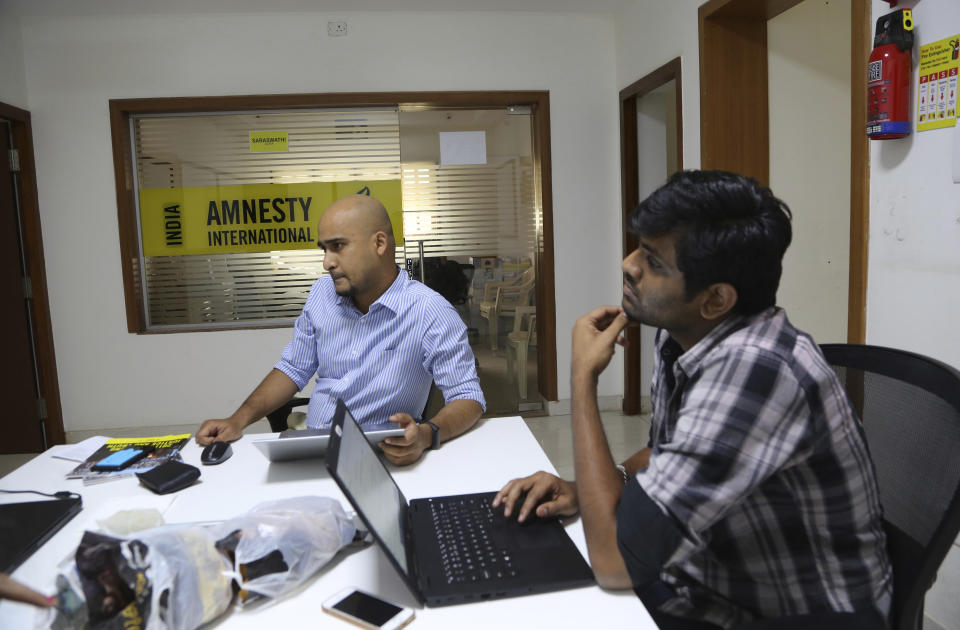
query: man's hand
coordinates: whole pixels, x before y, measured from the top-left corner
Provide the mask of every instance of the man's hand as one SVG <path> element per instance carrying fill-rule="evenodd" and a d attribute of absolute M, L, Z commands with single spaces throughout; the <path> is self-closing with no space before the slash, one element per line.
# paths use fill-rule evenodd
<path fill-rule="evenodd" d="M 432 444 L 432 430 L 429 426 L 418 424 L 409 414 L 401 413 L 390 416 L 389 420 L 405 430 L 405 434 L 401 437 L 389 437 L 380 443 L 380 447 L 389 461 L 396 465 L 406 465 L 416 462 L 422 454 Z"/>
<path fill-rule="evenodd" d="M 596 378 L 605 369 L 614 353 L 614 344 L 624 345 L 624 339 L 621 335 L 629 320 L 620 307 L 604 306 L 593 310 L 576 321 L 572 334 L 571 377 L 586 375 Z"/>
<path fill-rule="evenodd" d="M 195 437 L 197 443 L 203 447 L 215 441 L 234 441 L 242 437 L 242 426 L 237 422 L 229 418 L 227 419 L 209 419 L 203 422 Z"/>
<path fill-rule="evenodd" d="M 21 602 L 44 608 L 51 607 L 56 603 L 55 598 L 46 596 L 9 577 L 7 574 L 0 573 L 0 599 L 7 599 Z"/>
<path fill-rule="evenodd" d="M 536 506 L 536 516 L 543 518 L 556 515 L 565 516 L 576 514 L 578 510 L 578 504 L 575 484 L 543 471 L 540 471 L 528 477 L 511 480 L 496 495 L 491 506 L 495 508 L 504 505 L 504 516 L 508 517 L 516 511 L 518 512 L 517 520 L 523 523 Z M 525 496 L 522 505 L 517 505 L 521 498 Z"/>

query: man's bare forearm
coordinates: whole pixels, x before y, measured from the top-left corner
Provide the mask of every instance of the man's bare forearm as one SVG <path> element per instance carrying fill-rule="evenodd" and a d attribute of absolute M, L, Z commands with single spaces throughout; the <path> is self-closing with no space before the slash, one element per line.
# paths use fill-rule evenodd
<path fill-rule="evenodd" d="M 629 588 L 631 584 L 617 544 L 616 508 L 623 488 L 622 477 L 613 460 L 602 426 L 597 400 L 597 388 L 596 377 L 590 374 L 574 374 L 572 380 L 572 418 L 576 488 L 591 564 L 598 583 L 605 588 Z"/>
<path fill-rule="evenodd" d="M 244 428 L 275 410 L 288 401 L 299 391 L 299 387 L 285 374 L 274 367 L 231 417 L 231 419 L 242 424 L 240 428 Z"/>
<path fill-rule="evenodd" d="M 466 399 L 458 399 L 452 401 L 443 407 L 430 421 L 437 425 L 440 431 L 439 439 L 441 444 L 464 433 L 474 426 L 482 413 L 482 407 L 477 401 Z"/>

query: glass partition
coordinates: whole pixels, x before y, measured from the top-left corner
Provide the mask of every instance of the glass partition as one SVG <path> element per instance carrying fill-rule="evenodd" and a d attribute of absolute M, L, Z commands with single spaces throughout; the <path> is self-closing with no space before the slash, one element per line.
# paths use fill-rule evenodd
<path fill-rule="evenodd" d="M 408 269 L 453 303 L 466 323 L 490 414 L 506 414 L 543 408 L 537 385 L 536 286 L 536 254 L 540 242 L 541 210 L 537 200 L 530 113 L 513 107 L 493 110 L 429 110 L 401 108 L 399 115 L 405 249 Z"/>
<path fill-rule="evenodd" d="M 543 222 L 531 107 L 519 106 L 479 109 L 434 109 L 402 106 L 130 115 L 129 124 L 137 253 L 133 285 L 142 302 L 146 331 L 290 325 L 299 312 L 314 281 L 324 273 L 322 252 L 316 247 L 316 221 L 333 199 L 363 191 L 385 201 L 397 238 L 397 262 L 414 277 L 434 288 L 452 303 L 466 323 L 492 416 L 542 409 L 543 401 L 538 387 L 537 262 L 544 250 Z"/>

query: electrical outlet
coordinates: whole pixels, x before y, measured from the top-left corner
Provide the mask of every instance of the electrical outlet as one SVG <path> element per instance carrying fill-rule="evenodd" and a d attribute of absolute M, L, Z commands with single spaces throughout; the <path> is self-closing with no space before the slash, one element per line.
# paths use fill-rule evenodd
<path fill-rule="evenodd" d="M 334 37 L 343 36 L 347 36 L 347 23 L 344 21 L 328 21 L 328 36 Z"/>

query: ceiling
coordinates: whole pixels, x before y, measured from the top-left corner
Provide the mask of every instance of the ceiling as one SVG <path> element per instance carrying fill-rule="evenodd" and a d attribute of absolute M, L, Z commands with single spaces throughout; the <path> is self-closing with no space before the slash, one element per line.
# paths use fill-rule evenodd
<path fill-rule="evenodd" d="M 56 15 L 60 16 L 166 14 L 318 12 L 409 11 L 531 12 L 535 13 L 614 14 L 633 4 L 650 2 L 651 0 L 346 0 L 87 0 L 0 0 L 0 12 L 17 15 Z"/>

